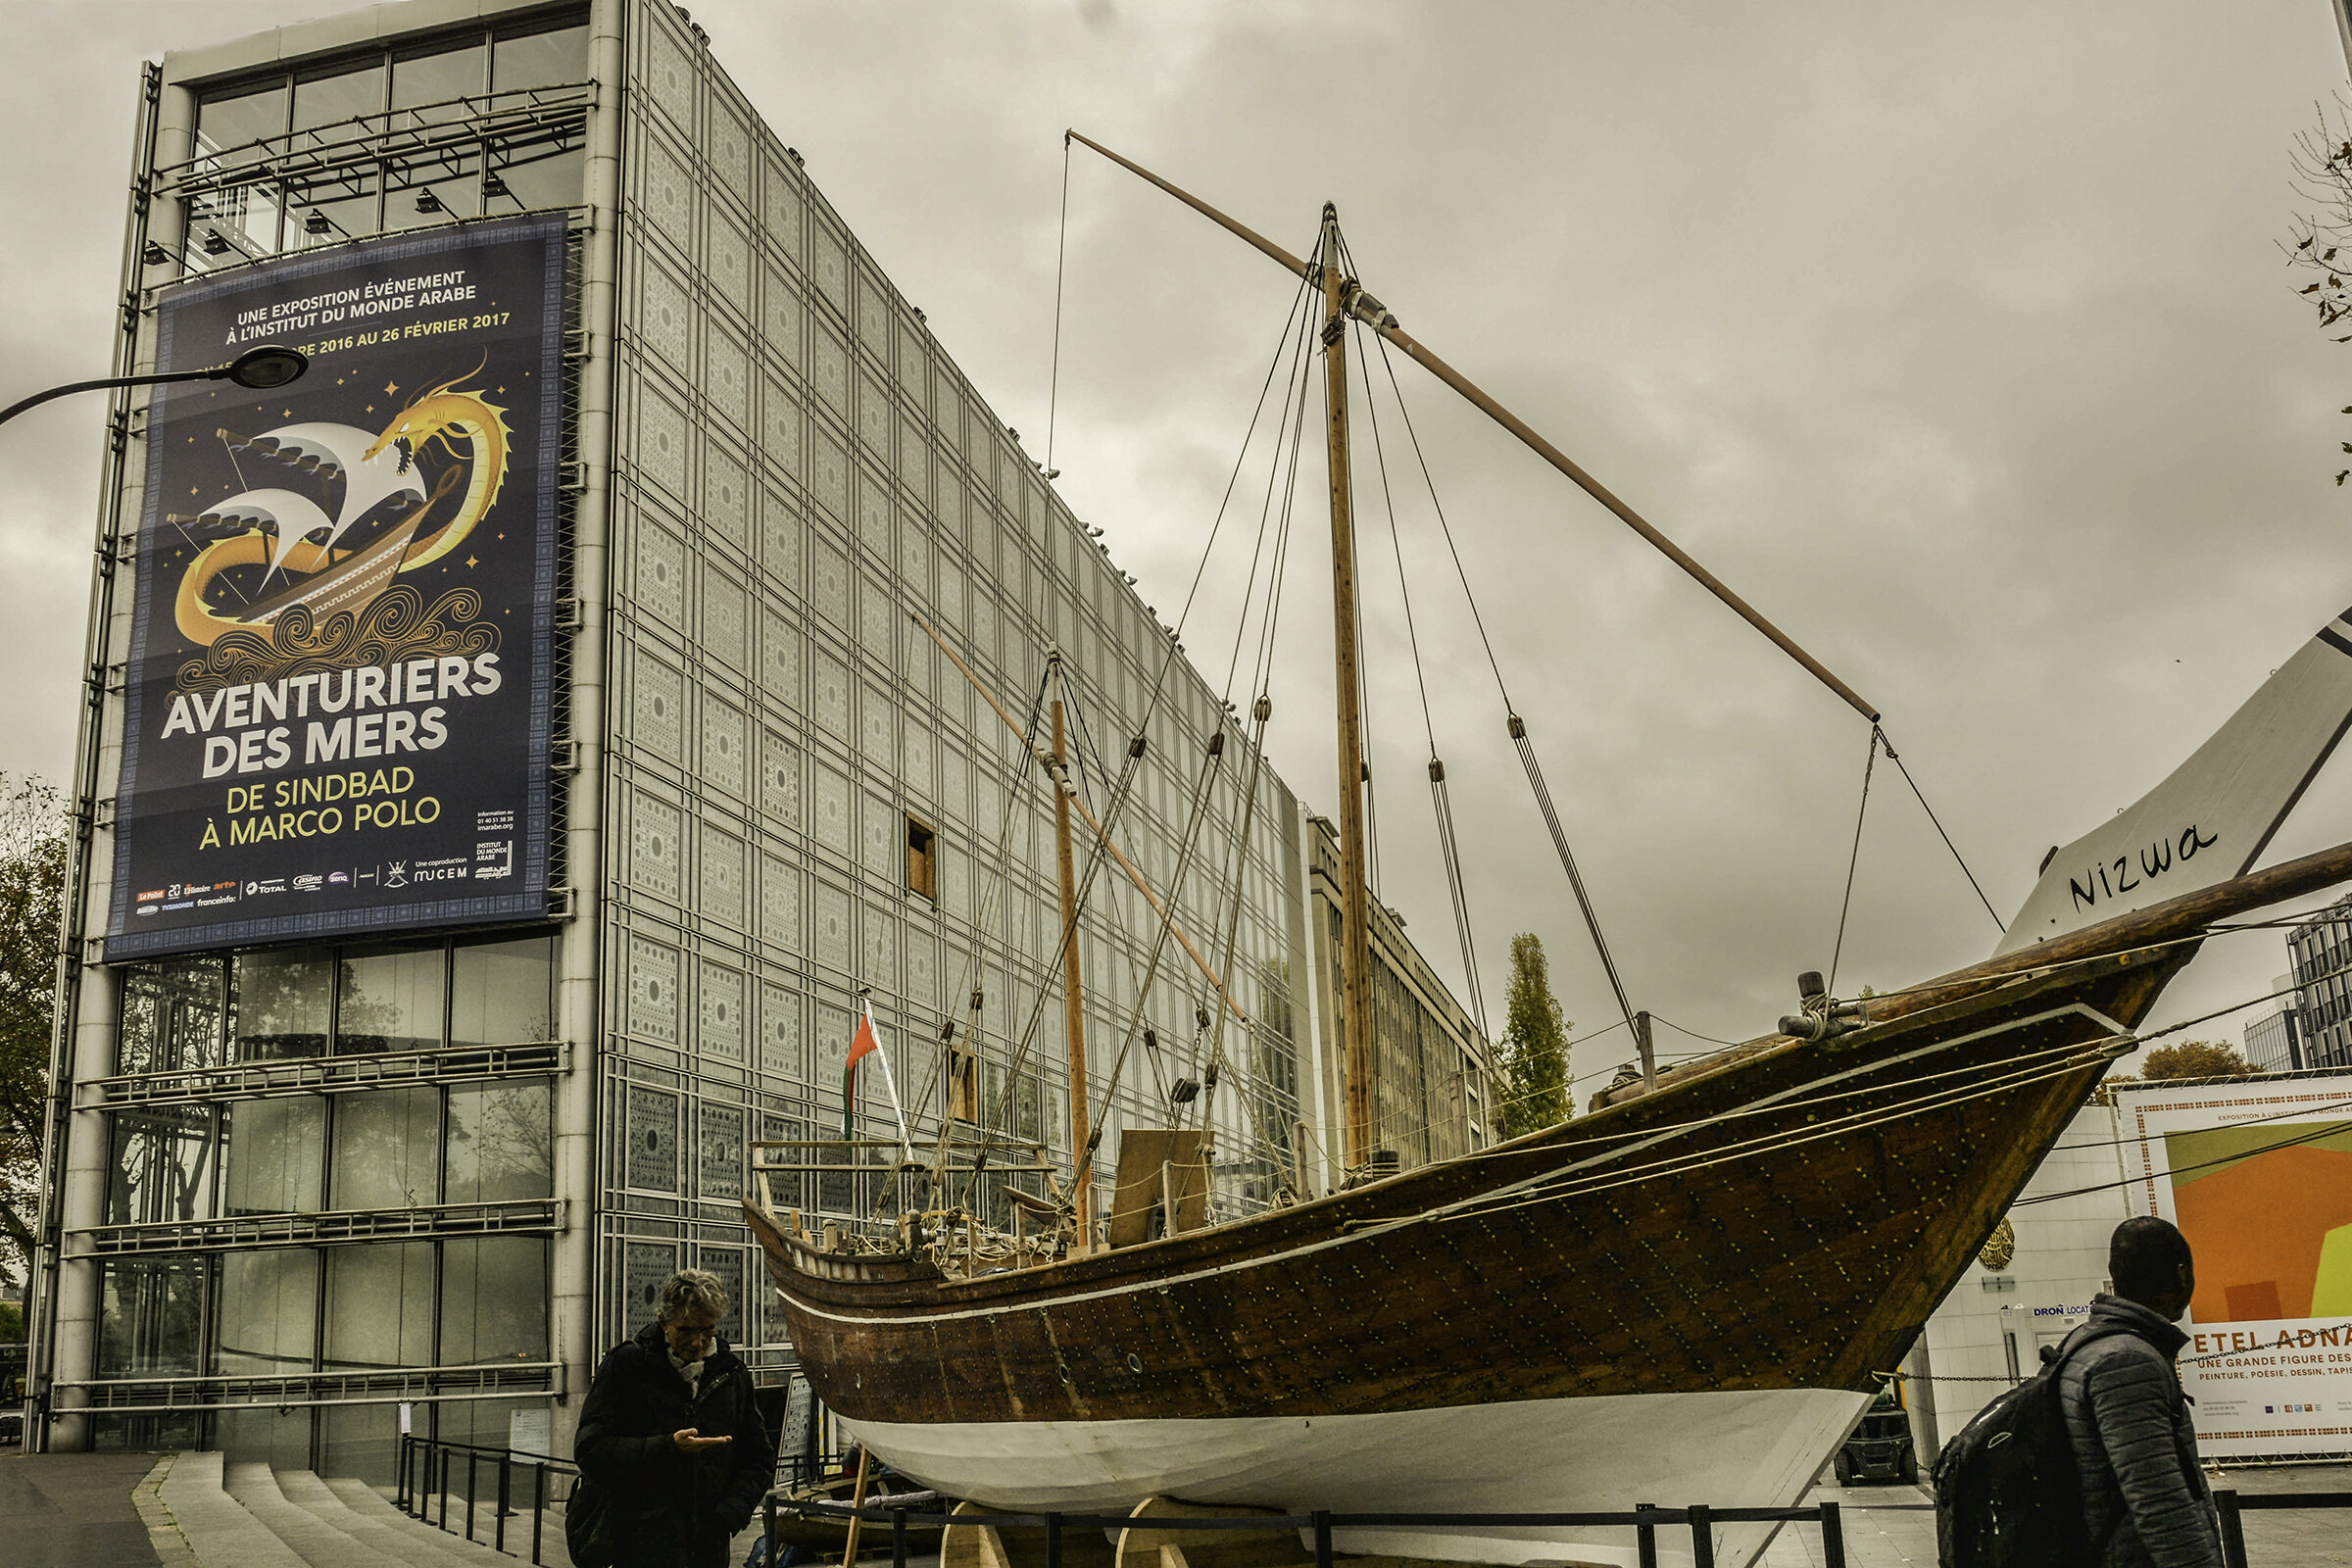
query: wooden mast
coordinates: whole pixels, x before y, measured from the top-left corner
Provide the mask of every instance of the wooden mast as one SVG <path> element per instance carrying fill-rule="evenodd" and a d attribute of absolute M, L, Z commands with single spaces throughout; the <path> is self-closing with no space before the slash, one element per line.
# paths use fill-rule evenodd
<path fill-rule="evenodd" d="M 1051 705 L 1052 736 L 1052 772 L 1054 784 L 1054 816 L 1061 917 L 1071 1149 L 1076 1170 L 1085 1164 L 1091 1130 L 1074 867 L 1071 829 L 1071 799 L 1064 735 L 1064 704 L 1057 694 Z M 1082 1253 L 1093 1248 L 1095 1220 L 1095 1182 L 1085 1178 L 1073 1196 L 1079 1227 L 1077 1249 Z M 1053 658 L 1058 675 L 1059 657 Z"/>
<path fill-rule="evenodd" d="M 1336 206 L 1327 202 L 1323 210 L 1319 259 L 1326 313 L 1322 335 L 1326 373 L 1327 432 L 1331 503 L 1342 883 L 1342 1022 L 1345 1068 L 1346 1164 L 1351 1172 L 1368 1164 L 1374 1140 L 1370 1071 L 1370 965 L 1363 788 L 1366 770 L 1362 742 L 1348 436 L 1346 348 L 1348 291 L 1341 263 Z"/>

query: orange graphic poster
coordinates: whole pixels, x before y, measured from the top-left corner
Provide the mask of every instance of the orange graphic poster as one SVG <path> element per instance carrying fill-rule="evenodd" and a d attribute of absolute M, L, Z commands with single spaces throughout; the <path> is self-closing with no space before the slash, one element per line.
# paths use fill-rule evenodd
<path fill-rule="evenodd" d="M 2352 1452 L 2352 1074 L 2302 1074 L 2198 1084 L 2133 1084 L 2116 1095 L 2129 1211 L 2159 1215 L 2180 1226 L 2195 1254 L 2196 1289 L 2182 1326 L 2191 1337 L 2180 1363 L 2183 1385 L 2193 1396 L 2200 1447 L 2210 1454 L 2246 1457 Z"/>

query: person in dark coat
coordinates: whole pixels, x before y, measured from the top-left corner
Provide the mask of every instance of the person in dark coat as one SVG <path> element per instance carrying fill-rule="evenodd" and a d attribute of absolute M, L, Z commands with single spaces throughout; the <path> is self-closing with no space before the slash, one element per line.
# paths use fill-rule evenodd
<path fill-rule="evenodd" d="M 2177 1326 L 2194 1292 L 2193 1256 L 2184 1235 L 2161 1218 L 2137 1217 L 2126 1221 L 2112 1234 L 2109 1262 L 2114 1294 L 2097 1295 L 2080 1334 L 2099 1325 L 2120 1325 L 2130 1331 L 2097 1339 L 2067 1358 L 2060 1376 L 2059 1396 L 2080 1473 L 2089 1540 L 2104 1544 L 2096 1568 L 2224 1568 L 2218 1526 L 2199 1465 L 2191 1418 L 2174 1361 L 2188 1337 Z"/>
<path fill-rule="evenodd" d="M 748 1369 L 716 1331 L 730 1304 L 723 1285 L 712 1273 L 687 1269 L 672 1276 L 662 1289 L 658 1319 L 605 1356 L 583 1403 L 574 1448 L 580 1470 L 606 1494 L 615 1568 L 726 1568 L 730 1539 L 750 1522 L 771 1483 L 773 1446 L 754 1397 Z"/>

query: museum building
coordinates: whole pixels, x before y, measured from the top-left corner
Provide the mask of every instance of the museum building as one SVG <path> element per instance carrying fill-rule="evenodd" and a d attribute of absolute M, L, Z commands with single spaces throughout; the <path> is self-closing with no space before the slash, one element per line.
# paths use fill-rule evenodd
<path fill-rule="evenodd" d="M 324 1473 L 388 1478 L 399 1432 L 559 1451 L 600 1352 L 638 1328 L 672 1269 L 711 1269 L 738 1302 L 724 1329 L 767 1387 L 786 1389 L 795 1363 L 742 1215 L 754 1145 L 888 1124 L 872 1076 L 845 1107 L 845 1058 L 869 1002 L 918 1130 L 948 1113 L 1069 1159 L 1057 950 L 1060 922 L 1050 789 L 997 706 L 1033 721 L 1057 649 L 1080 778 L 1136 870 L 1216 956 L 1240 1026 L 1220 1041 L 1235 1085 L 1213 1100 L 1216 1208 L 1231 1216 L 1338 1179 L 1337 909 L 1324 824 L 1250 750 L 1223 704 L 733 84 L 684 12 L 646 0 L 557 6 L 406 0 L 168 57 L 146 74 L 126 240 L 118 374 L 225 358 L 172 302 L 260 300 L 227 335 L 342 309 L 366 322 L 379 273 L 412 288 L 380 329 L 296 332 L 317 349 L 300 397 L 345 396 L 356 420 L 409 418 L 457 398 L 476 412 L 362 449 L 251 399 L 218 430 L 149 390 L 118 397 L 101 500 L 66 993 L 32 1324 L 30 1444 L 58 1448 L 199 1446 Z M 1200 1077 L 1215 994 L 1202 963 L 1152 962 L 1155 919 L 1143 892 L 1106 869 L 1079 926 L 1089 1039 L 1126 1069 L 1092 1091 L 1107 1137 L 1165 1120 L 1171 1082 Z M 523 561 L 497 679 L 466 658 L 343 655 L 348 726 L 324 721 L 336 677 L 265 662 L 332 630 L 329 600 L 277 587 L 291 572 L 461 574 L 523 538 L 528 517 L 551 547 Z M 1409 1166 L 1489 1143 L 1493 1054 L 1386 909 L 1375 920 L 1380 1137 Z M 215 873 L 265 832 L 296 833 L 432 773 L 438 735 L 502 688 L 515 719 L 472 743 L 522 759 L 514 810 L 474 811 L 462 852 L 414 858 L 307 839 L 287 877 Z M 166 871 L 133 839 L 247 775 L 353 800 L 192 829 Z M 549 260 L 530 321 L 466 305 L 466 268 L 540 244 Z M 368 344 L 421 356 L 440 320 L 464 342 L 434 385 L 368 373 Z M 777 1203 L 858 1220 L 853 1183 L 774 1177 Z M 201 457 L 248 487 L 187 503 L 158 487 Z M 532 328 L 546 373 L 491 368 L 503 338 L 462 339 Z M 332 475 L 347 515 L 331 519 L 296 492 Z M 188 743 L 188 784 L 168 789 L 167 744 Z M 435 601 L 488 625 L 492 593 Z M 251 713 L 245 740 L 210 733 L 221 714 Z M 389 500 L 358 516 L 364 476 Z M 270 458 L 295 475 L 251 487 Z"/>

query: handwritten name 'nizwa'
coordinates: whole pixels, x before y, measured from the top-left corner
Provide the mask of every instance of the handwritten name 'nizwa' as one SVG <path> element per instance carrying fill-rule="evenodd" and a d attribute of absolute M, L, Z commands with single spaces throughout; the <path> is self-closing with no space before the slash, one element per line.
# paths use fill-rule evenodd
<path fill-rule="evenodd" d="M 2174 840 L 2160 840 L 2133 856 L 2120 856 L 2111 862 L 2098 864 L 2079 878 L 2069 875 L 2070 891 L 2076 908 L 2093 907 L 2103 897 L 2111 901 L 2164 874 L 2178 862 L 2183 863 L 2197 853 L 2218 843 L 2218 836 L 2201 836 L 2193 822 Z"/>

